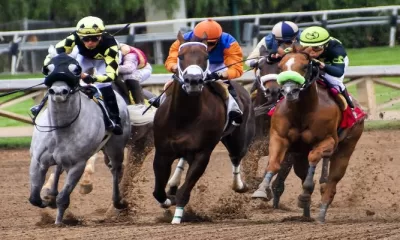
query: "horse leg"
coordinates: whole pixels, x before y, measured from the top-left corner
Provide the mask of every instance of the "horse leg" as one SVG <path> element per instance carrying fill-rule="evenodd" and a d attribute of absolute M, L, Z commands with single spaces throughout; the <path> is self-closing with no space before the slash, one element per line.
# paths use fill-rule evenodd
<path fill-rule="evenodd" d="M 175 213 L 173 219 L 171 223 L 174 224 L 180 224 L 183 216 L 184 208 L 190 200 L 190 195 L 193 188 L 197 182 L 203 174 L 209 162 L 212 151 L 205 151 L 196 154 L 190 163 L 184 184 L 180 187 L 177 193 L 176 198 L 176 206 Z"/>
<path fill-rule="evenodd" d="M 314 190 L 314 176 L 316 167 L 319 161 L 323 158 L 329 158 L 332 154 L 334 150 L 335 141 L 332 137 L 328 137 L 322 141 L 313 149 L 309 153 L 308 157 L 309 165 L 307 175 L 305 180 L 303 183 L 303 193 L 299 195 L 298 200 L 298 206 L 304 209 L 304 216 L 309 218 L 310 213 L 309 209 L 311 204 L 311 196 Z"/>
<path fill-rule="evenodd" d="M 70 203 L 70 195 L 76 186 L 84 171 L 85 167 L 85 163 L 86 161 L 82 159 L 82 160 L 77 162 L 74 166 L 67 171 L 67 175 L 65 183 L 63 188 L 59 194 L 58 195 L 56 200 L 57 206 L 57 214 L 55 224 L 58 225 L 62 223 L 62 221 L 64 214 Z"/>
<path fill-rule="evenodd" d="M 167 184 L 171 171 L 171 167 L 172 163 L 175 159 L 175 157 L 173 156 L 164 156 L 158 153 L 158 151 L 156 150 L 153 163 L 153 169 L 155 177 L 155 185 L 153 193 L 153 195 L 158 202 L 159 202 L 161 207 L 164 208 L 168 208 L 175 203 L 170 200 L 172 199 L 167 198 L 167 195 L 165 191 L 165 188 Z"/>
<path fill-rule="evenodd" d="M 169 190 L 167 194 L 169 196 L 175 196 L 178 188 L 180 184 L 182 174 L 184 170 L 185 160 L 184 158 L 180 158 L 175 170 L 172 176 L 168 182 Z"/>
<path fill-rule="evenodd" d="M 302 154 L 298 156 L 296 156 L 296 160 L 294 160 L 293 166 L 294 172 L 301 180 L 301 181 L 303 185 L 308 173 L 309 165 L 307 157 L 307 154 Z M 298 207 L 303 208 L 303 216 L 309 218 L 310 218 L 310 205 L 308 201 L 309 198 L 306 198 L 304 202 L 303 198 L 299 198 L 298 201 Z"/>
<path fill-rule="evenodd" d="M 56 165 L 54 168 L 54 172 L 50 174 L 48 181 L 46 183 L 43 187 L 41 191 L 41 194 L 43 198 L 47 203 L 49 207 L 54 208 L 56 208 L 56 198 L 58 194 L 58 186 L 60 175 L 62 174 L 63 170 L 62 166 Z"/>
<path fill-rule="evenodd" d="M 278 173 L 276 178 L 275 179 L 272 183 L 273 201 L 273 208 L 278 209 L 279 207 L 280 198 L 284 191 L 285 187 L 285 181 L 290 172 L 292 168 L 293 162 L 292 158 L 287 154 L 286 154 L 285 158 L 282 163 L 281 168 Z"/>
<path fill-rule="evenodd" d="M 41 208 L 45 208 L 47 206 L 45 202 L 42 201 L 40 194 L 42 186 L 44 185 L 45 179 L 46 174 L 48 170 L 48 167 L 41 165 L 37 159 L 33 159 L 31 160 L 30 169 L 30 186 L 31 190 L 30 193 L 29 202 L 33 205 Z"/>
<path fill-rule="evenodd" d="M 327 180 L 328 182 L 329 165 L 329 158 L 323 158 L 323 162 L 321 174 L 319 182 L 320 186 L 320 189 L 321 197 L 325 191 Z"/>
<path fill-rule="evenodd" d="M 321 223 L 325 222 L 326 213 L 329 206 L 332 202 L 336 193 L 336 189 L 337 183 L 341 180 L 345 173 L 351 156 L 355 148 L 358 139 L 351 139 L 352 142 L 346 141 L 348 142 L 341 142 L 338 147 L 337 151 L 332 155 L 330 163 L 328 179 L 322 196 L 319 216 L 317 217 L 317 221 Z"/>
<path fill-rule="evenodd" d="M 95 161 L 97 160 L 98 154 L 99 153 L 95 153 L 92 157 L 90 157 L 86 164 L 86 166 L 84 172 L 80 181 L 80 188 L 79 192 L 82 194 L 88 194 L 93 190 L 93 186 L 92 175 L 94 174 L 95 168 Z"/>
<path fill-rule="evenodd" d="M 110 160 L 109 161 L 108 165 L 112 174 L 113 178 L 113 191 L 112 196 L 113 204 L 116 209 L 123 209 L 127 208 L 128 205 L 126 201 L 122 199 L 121 194 L 119 187 L 119 184 L 122 178 L 123 171 L 124 149 L 125 148 L 119 148 L 119 149 L 108 147 L 104 150 L 105 158 L 106 159 Z"/>
<path fill-rule="evenodd" d="M 282 137 L 277 133 L 275 131 L 271 131 L 269 150 L 270 154 L 265 176 L 263 180 L 259 185 L 258 189 L 253 193 L 252 198 L 263 198 L 268 201 L 272 199 L 272 191 L 270 186 L 272 177 L 280 170 L 281 166 L 280 166 L 285 156 L 287 150 L 289 146 L 289 142 L 288 139 Z"/>

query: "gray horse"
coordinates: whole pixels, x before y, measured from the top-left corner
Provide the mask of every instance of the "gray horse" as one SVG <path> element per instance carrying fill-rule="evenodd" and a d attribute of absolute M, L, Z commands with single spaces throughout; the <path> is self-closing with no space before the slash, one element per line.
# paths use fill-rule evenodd
<path fill-rule="evenodd" d="M 49 95 L 48 108 L 37 118 L 36 127 L 33 133 L 31 148 L 30 181 L 31 193 L 29 199 L 31 204 L 42 208 L 56 204 L 58 210 L 55 224 L 61 224 L 64 214 L 70 203 L 70 195 L 81 177 L 85 169 L 86 161 L 101 148 L 109 160 L 108 165 L 113 176 L 113 203 L 115 208 L 120 209 L 128 207 L 121 197 L 118 184 L 122 177 L 122 164 L 124 156 L 124 148 L 128 141 L 130 133 L 129 115 L 126 104 L 121 96 L 117 94 L 117 99 L 121 120 L 124 130 L 123 135 L 113 135 L 106 137 L 109 133 L 105 128 L 102 111 L 98 105 L 85 94 L 77 90 L 78 86 L 72 86 L 69 82 L 62 80 L 64 72 L 58 74 L 61 81 L 53 80 L 48 90 Z M 63 188 L 58 195 L 57 189 L 53 192 L 56 203 L 42 201 L 40 194 L 48 168 L 53 165 L 57 165 L 57 169 L 64 169 L 68 174 Z M 67 67 L 71 70 L 71 64 Z M 58 172 L 56 184 L 58 184 Z"/>

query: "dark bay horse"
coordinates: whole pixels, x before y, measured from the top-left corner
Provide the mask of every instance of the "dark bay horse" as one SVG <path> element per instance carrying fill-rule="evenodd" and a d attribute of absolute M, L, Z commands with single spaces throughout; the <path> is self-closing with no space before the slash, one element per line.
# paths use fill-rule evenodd
<path fill-rule="evenodd" d="M 211 153 L 220 140 L 227 148 L 233 167 L 233 189 L 237 192 L 245 192 L 247 188 L 240 175 L 240 166 L 241 160 L 246 153 L 253 138 L 255 129 L 254 112 L 249 94 L 239 83 L 231 82 L 238 95 L 239 104 L 243 112 L 243 123 L 235 128 L 230 134 L 222 136 L 227 119 L 227 112 L 224 97 L 217 93 L 218 86 L 223 87 L 220 83 L 206 79 L 209 64 L 206 41 L 200 42 L 185 42 L 180 32 L 177 37 L 181 44 L 178 57 L 178 74 L 166 93 L 166 98 L 157 110 L 154 120 L 154 132 L 155 154 L 153 166 L 155 177 L 155 186 L 153 194 L 162 207 L 167 208 L 175 204 L 177 205 L 172 223 L 179 224 L 183 215 L 183 209 L 189 201 L 191 191 L 204 172 L 209 162 Z M 167 195 L 165 190 L 171 171 L 171 166 L 176 158 L 184 158 L 189 165 L 185 181 L 176 193 L 176 197 Z"/>
<path fill-rule="evenodd" d="M 321 202 L 320 213 L 317 220 L 324 223 L 327 210 L 336 193 L 336 186 L 344 175 L 350 158 L 364 129 L 364 120 L 362 119 L 350 128 L 346 129 L 339 134 L 337 130 L 342 119 L 342 112 L 333 98 L 324 87 L 315 82 L 319 77 L 319 68 L 314 65 L 308 54 L 298 51 L 295 47 L 293 52 L 285 55 L 279 65 L 281 72 L 278 76 L 278 81 L 282 86 L 282 92 L 285 97 L 277 106 L 271 120 L 269 151 L 269 162 L 264 179 L 256 192 L 271 192 L 270 182 L 272 177 L 280 170 L 282 162 L 287 152 L 293 152 L 297 154 L 294 163 L 294 169 L 297 175 L 303 180 L 303 192 L 299 197 L 298 206 L 304 209 L 303 215 L 310 218 L 311 195 L 314 189 L 314 175 L 316 166 L 320 160 L 330 161 L 329 171 L 325 186 L 321 188 Z"/>

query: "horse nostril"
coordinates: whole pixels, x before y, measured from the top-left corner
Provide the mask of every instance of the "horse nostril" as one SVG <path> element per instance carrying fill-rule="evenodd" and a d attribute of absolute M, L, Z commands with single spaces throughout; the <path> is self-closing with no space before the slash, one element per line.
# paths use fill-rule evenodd
<path fill-rule="evenodd" d="M 55 93 L 55 91 L 54 90 L 50 88 L 48 91 L 48 92 L 50 95 L 54 95 Z"/>
<path fill-rule="evenodd" d="M 62 93 L 63 95 L 67 95 L 68 94 L 68 90 L 64 89 L 63 88 Z"/>

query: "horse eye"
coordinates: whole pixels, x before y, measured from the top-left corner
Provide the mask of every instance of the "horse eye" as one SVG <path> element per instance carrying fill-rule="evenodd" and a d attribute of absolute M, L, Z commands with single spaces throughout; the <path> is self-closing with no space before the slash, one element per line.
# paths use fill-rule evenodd
<path fill-rule="evenodd" d="M 184 56 L 182 55 L 178 55 L 179 60 L 183 61 L 184 60 Z"/>

